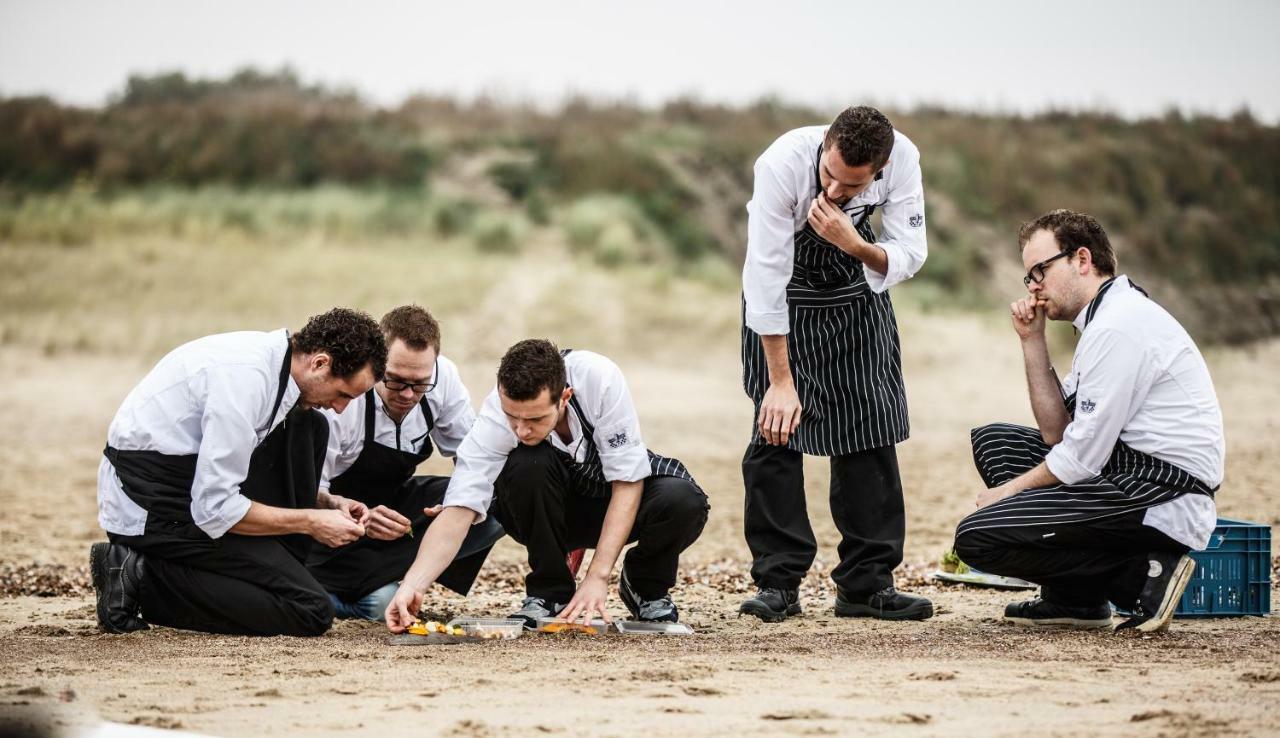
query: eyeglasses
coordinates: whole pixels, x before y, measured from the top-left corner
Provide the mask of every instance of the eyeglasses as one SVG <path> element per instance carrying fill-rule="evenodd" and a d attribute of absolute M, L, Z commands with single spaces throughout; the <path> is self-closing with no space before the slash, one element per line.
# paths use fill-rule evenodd
<path fill-rule="evenodd" d="M 1064 250 L 1054 256 L 1044 260 L 1032 266 L 1024 277 L 1023 281 L 1025 286 L 1029 287 L 1032 282 L 1039 284 L 1044 280 L 1047 267 L 1053 262 L 1059 259 L 1073 254 L 1075 250 Z"/>
<path fill-rule="evenodd" d="M 400 392 L 407 388 L 411 389 L 414 393 L 425 394 L 435 387 L 437 383 L 438 373 L 438 356 L 432 372 L 431 380 L 427 382 L 413 383 L 395 379 L 384 377 L 383 383 L 386 388 L 393 392 Z"/>

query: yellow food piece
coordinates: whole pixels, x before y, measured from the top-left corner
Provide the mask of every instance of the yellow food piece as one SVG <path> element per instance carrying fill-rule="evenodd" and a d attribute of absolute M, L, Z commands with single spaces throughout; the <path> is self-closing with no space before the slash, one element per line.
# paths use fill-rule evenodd
<path fill-rule="evenodd" d="M 453 635 L 462 635 L 461 629 L 451 629 L 447 626 L 436 621 L 429 621 L 424 623 L 419 620 L 416 621 L 407 628 L 407 632 L 417 635 L 427 635 L 433 633 L 437 633 Z"/>

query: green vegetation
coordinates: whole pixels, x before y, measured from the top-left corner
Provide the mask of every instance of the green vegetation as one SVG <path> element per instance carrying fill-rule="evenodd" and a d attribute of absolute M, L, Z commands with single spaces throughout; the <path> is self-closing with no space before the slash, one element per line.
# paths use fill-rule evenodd
<path fill-rule="evenodd" d="M 242 72 L 224 80 L 191 80 L 179 74 L 131 78 L 120 95 L 100 109 L 79 109 L 41 98 L 0 99 L 0 242 L 70 247 L 144 237 L 271 244 L 299 240 L 355 244 L 376 240 L 462 240 L 487 253 L 510 256 L 541 233 L 609 269 L 642 264 L 680 274 L 725 273 L 741 261 L 754 158 L 782 131 L 829 120 L 835 110 L 811 110 L 767 100 L 740 109 L 679 99 L 657 109 L 575 100 L 555 110 L 417 96 L 392 109 L 371 107 L 352 92 L 305 85 L 287 70 L 278 73 Z M 1047 114 L 1034 117 L 980 116 L 935 109 L 886 112 L 921 148 L 929 207 L 931 257 L 916 281 L 929 306 L 989 304 L 1019 293 L 1016 224 L 1053 207 L 1069 207 L 1094 213 L 1114 236 L 1123 266 L 1204 339 L 1235 341 L 1280 333 L 1280 133 L 1243 112 L 1229 119 L 1179 116 L 1130 122 L 1102 114 Z"/>

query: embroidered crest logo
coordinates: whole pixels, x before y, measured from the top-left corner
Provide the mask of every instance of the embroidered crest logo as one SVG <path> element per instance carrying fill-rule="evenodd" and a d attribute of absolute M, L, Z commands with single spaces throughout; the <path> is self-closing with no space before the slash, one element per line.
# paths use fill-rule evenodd
<path fill-rule="evenodd" d="M 1080 410 L 1084 413 L 1088 414 L 1093 412 L 1096 407 L 1096 403 L 1091 400 L 1083 400 L 1080 405 Z"/>
<path fill-rule="evenodd" d="M 916 228 L 920 227 L 924 223 L 924 218 L 922 214 L 915 214 L 910 216 L 908 221 L 910 226 Z"/>
<path fill-rule="evenodd" d="M 607 438 L 607 442 L 612 449 L 617 449 L 625 446 L 628 442 L 628 436 L 625 431 L 621 431 Z"/>

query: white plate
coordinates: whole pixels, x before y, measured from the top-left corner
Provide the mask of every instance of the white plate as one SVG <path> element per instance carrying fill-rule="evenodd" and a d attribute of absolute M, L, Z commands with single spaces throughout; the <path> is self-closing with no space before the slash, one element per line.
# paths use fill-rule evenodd
<path fill-rule="evenodd" d="M 615 627 L 619 633 L 626 634 L 683 635 L 691 635 L 695 632 L 690 626 L 684 623 L 656 622 L 649 622 L 621 620 L 614 623 Z"/>
<path fill-rule="evenodd" d="M 961 574 L 938 570 L 932 574 L 932 578 L 945 582 L 1008 590 L 1027 590 L 1036 589 L 1039 585 L 1017 578 L 1000 576 L 971 569 L 969 573 Z"/>

